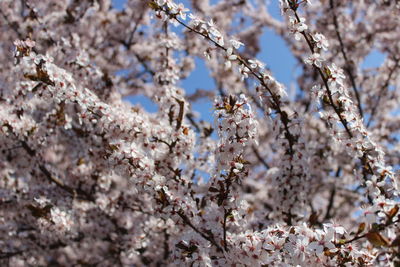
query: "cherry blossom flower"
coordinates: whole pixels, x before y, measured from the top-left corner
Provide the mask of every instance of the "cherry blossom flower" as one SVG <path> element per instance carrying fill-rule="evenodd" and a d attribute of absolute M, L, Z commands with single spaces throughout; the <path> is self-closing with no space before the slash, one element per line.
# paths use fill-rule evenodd
<path fill-rule="evenodd" d="M 176 11 L 180 17 L 181 18 L 184 20 L 186 19 L 186 14 L 189 10 L 187 7 L 186 9 L 182 3 L 179 3 L 176 7 Z"/>
<path fill-rule="evenodd" d="M 319 68 L 323 67 L 322 66 L 322 63 L 324 60 L 319 53 L 314 53 L 311 55 L 303 61 L 307 64 L 314 65 Z"/>
<path fill-rule="evenodd" d="M 264 69 L 265 66 L 266 65 L 258 60 L 249 59 L 251 60 L 247 61 L 250 63 L 250 67 L 254 69 L 257 68 Z"/>
<path fill-rule="evenodd" d="M 343 70 L 339 68 L 333 63 L 331 66 L 328 66 L 329 72 L 330 70 L 329 81 L 331 86 L 337 86 L 335 85 L 344 86 L 344 80 L 346 77 L 343 72 Z"/>
<path fill-rule="evenodd" d="M 316 33 L 313 37 L 314 42 L 315 42 L 317 47 L 326 51 L 328 50 L 329 44 L 326 38 L 323 34 L 319 33 Z"/>
<path fill-rule="evenodd" d="M 305 23 L 306 19 L 302 17 L 301 16 L 300 21 L 296 20 L 298 19 L 291 16 L 290 18 L 289 16 L 290 22 L 290 29 L 292 33 L 293 34 L 294 34 L 296 40 L 300 40 L 302 36 L 301 33 L 308 29 L 307 23 L 306 25 Z"/>
<path fill-rule="evenodd" d="M 232 39 L 229 41 L 232 46 L 236 49 L 238 49 L 242 46 L 243 46 L 245 45 L 241 42 L 237 40 L 233 39 Z"/>
<path fill-rule="evenodd" d="M 237 59 L 237 55 L 233 54 L 233 50 L 232 48 L 228 48 L 226 52 L 226 58 L 227 56 L 225 63 L 225 67 L 226 69 L 230 69 L 232 65 L 231 62 L 231 61 L 235 61 Z"/>
<path fill-rule="evenodd" d="M 327 231 L 329 232 L 325 232 L 321 230 L 316 230 L 316 233 L 318 237 L 317 240 L 319 241 L 314 241 L 309 243 L 308 248 L 313 251 L 320 257 L 321 257 L 323 253 L 326 249 L 331 251 L 336 249 L 335 245 L 332 242 L 334 232 L 329 230 Z"/>

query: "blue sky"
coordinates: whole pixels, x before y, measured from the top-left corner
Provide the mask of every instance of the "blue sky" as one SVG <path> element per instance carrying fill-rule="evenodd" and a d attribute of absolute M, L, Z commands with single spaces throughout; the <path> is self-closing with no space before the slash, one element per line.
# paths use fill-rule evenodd
<path fill-rule="evenodd" d="M 270 69 L 277 80 L 286 85 L 286 87 L 295 86 L 295 78 L 299 73 L 299 68 L 296 68 L 296 61 L 282 38 L 277 35 L 271 30 L 265 29 L 261 38 L 261 45 L 262 49 L 257 56 L 258 59 L 267 64 L 267 67 Z M 210 90 L 215 90 L 215 86 L 207 68 L 205 66 L 203 59 L 195 58 L 196 67 L 189 77 L 181 82 L 180 86 L 186 90 L 187 94 L 193 93 L 196 89 L 200 88 Z M 202 119 L 211 122 L 212 120 L 212 101 L 201 100 L 193 104 L 193 109 L 200 114 Z M 134 96 L 127 99 L 134 104 L 140 104 L 151 113 L 157 111 L 157 106 L 144 96 Z M 385 56 L 377 51 L 375 51 L 368 56 L 364 62 L 363 67 L 375 67 L 380 65 Z M 271 1 L 269 8 L 272 15 L 278 19 L 281 19 L 278 1 Z M 126 0 L 113 0 L 113 6 L 118 9 L 122 9 Z M 176 0 L 177 3 L 181 3 L 190 8 L 187 0 Z M 211 3 L 218 1 L 212 0 Z M 181 30 L 179 27 L 177 30 Z"/>

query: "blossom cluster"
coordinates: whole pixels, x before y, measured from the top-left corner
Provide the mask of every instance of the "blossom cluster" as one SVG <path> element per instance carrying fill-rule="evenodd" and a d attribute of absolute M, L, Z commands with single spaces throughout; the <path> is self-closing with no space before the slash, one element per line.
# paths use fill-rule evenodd
<path fill-rule="evenodd" d="M 298 34 L 303 35 L 312 53 L 309 57 L 305 59 L 305 63 L 313 66 L 318 69 L 320 75 L 324 83 L 324 88 L 320 85 L 314 86 L 312 90 L 321 98 L 326 97 L 332 109 L 320 112 L 321 118 L 327 121 L 331 125 L 334 135 L 340 143 L 346 147 L 346 152 L 352 157 L 361 158 L 362 163 L 369 171 L 368 178 L 364 173 L 365 186 L 373 198 L 374 203 L 389 207 L 393 207 L 394 203 L 390 200 L 398 196 L 398 186 L 391 167 L 387 167 L 384 158 L 384 151 L 373 140 L 373 138 L 365 126 L 361 117 L 362 113 L 357 108 L 344 81 L 345 77 L 343 69 L 338 68 L 333 62 L 330 66 L 324 63 L 325 59 L 316 49 L 327 50 L 328 44 L 325 37 L 320 33 L 313 34 L 305 32 L 308 28 L 305 23 L 305 19 L 297 16 L 296 9 L 293 2 L 285 0 L 281 2 L 281 7 L 288 17 L 290 27 L 298 29 L 295 34 L 295 39 L 299 41 Z M 299 23 L 303 26 L 298 27 Z"/>
<path fill-rule="evenodd" d="M 276 266 L 395 266 L 399 264 L 400 217 L 398 181 L 400 161 L 398 135 L 400 129 L 399 104 L 400 59 L 398 3 L 388 1 L 322 1 L 280 0 L 283 20 L 270 13 L 267 1 L 190 1 L 193 13 L 183 4 L 173 0 L 128 0 L 122 10 L 113 9 L 111 0 L 93 1 L 22 1 L 2 0 L 0 4 L 0 68 L 0 266 L 15 266 Z M 283 38 L 302 70 L 296 77 L 296 86 L 285 86 L 268 67 L 281 63 L 259 61 L 260 54 L 275 52 L 261 39 L 264 29 L 270 29 Z M 199 60 L 203 60 L 216 88 L 207 88 L 199 81 L 186 80 L 194 71 Z M 196 111 L 196 101 L 213 102 L 214 121 Z M 386 56 L 380 66 L 368 68 L 363 63 L 374 50 Z M 150 112 L 145 104 L 128 102 L 131 96 L 147 97 L 157 108 Z M 195 91 L 187 89 L 187 81 L 192 81 Z"/>
<path fill-rule="evenodd" d="M 243 156 L 244 152 L 244 147 L 250 145 L 255 142 L 257 135 L 257 121 L 254 120 L 254 115 L 248 101 L 244 95 L 240 95 L 239 98 L 233 96 L 223 99 L 216 99 L 214 104 L 216 124 L 220 138 L 216 152 L 218 164 L 217 171 L 229 171 L 232 167 L 234 173 L 241 173 L 244 169 L 244 160 Z"/>

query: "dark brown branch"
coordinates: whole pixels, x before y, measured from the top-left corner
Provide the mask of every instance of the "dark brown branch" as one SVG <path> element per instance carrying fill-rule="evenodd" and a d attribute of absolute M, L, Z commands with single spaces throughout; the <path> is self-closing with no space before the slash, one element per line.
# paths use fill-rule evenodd
<path fill-rule="evenodd" d="M 327 220 L 331 218 L 332 217 L 331 212 L 332 209 L 334 204 L 334 200 L 336 193 L 336 185 L 334 184 L 333 183 L 329 199 L 329 201 L 328 205 L 324 219 L 325 220 Z M 341 171 L 341 167 L 339 167 L 336 172 L 335 176 L 336 178 L 339 177 Z"/>
<path fill-rule="evenodd" d="M 178 214 L 186 225 L 187 225 L 191 228 L 197 233 L 207 240 L 213 245 L 217 248 L 218 251 L 222 252 L 223 250 L 219 244 L 218 246 L 218 244 L 213 237 L 202 232 L 193 225 L 188 217 L 184 214 L 182 210 L 178 212 Z"/>
<path fill-rule="evenodd" d="M 379 92 L 379 94 L 376 103 L 373 105 L 369 119 L 366 125 L 367 129 L 368 128 L 373 120 L 374 117 L 379 106 L 380 102 L 381 99 L 385 89 L 389 86 L 390 81 L 392 78 L 392 76 L 397 68 L 399 67 L 400 61 L 397 59 L 395 59 L 396 65 L 391 69 L 389 74 L 388 77 L 385 82 L 382 86 Z"/>
<path fill-rule="evenodd" d="M 141 64 L 146 72 L 147 72 L 152 76 L 156 75 L 155 74 L 155 73 L 147 64 L 144 58 L 143 58 L 139 55 L 136 53 L 134 53 L 135 56 Z"/>
<path fill-rule="evenodd" d="M 260 154 L 256 146 L 254 145 L 252 145 L 252 149 L 257 158 L 260 162 L 261 163 L 265 166 L 266 169 L 269 169 L 270 167 L 269 165 Z"/>
<path fill-rule="evenodd" d="M 187 113 L 185 117 L 187 118 L 194 128 L 195 128 L 196 132 L 200 133 L 201 131 L 200 127 L 196 122 L 194 119 L 194 117 L 192 113 Z"/>
<path fill-rule="evenodd" d="M 177 132 L 180 128 L 182 124 L 184 116 L 184 106 L 185 102 L 174 97 L 174 98 L 177 102 L 179 105 L 179 111 L 177 121 L 176 130 Z"/>
<path fill-rule="evenodd" d="M 230 212 L 225 209 L 225 206 L 224 208 L 224 212 L 223 229 L 223 238 L 224 248 L 227 252 L 228 251 L 227 242 L 226 236 L 227 230 L 226 226 L 227 218 L 230 214 Z"/>
<path fill-rule="evenodd" d="M 75 189 L 66 185 L 59 179 L 51 174 L 51 173 L 46 167 L 44 164 L 39 164 L 38 166 L 40 170 L 45 176 L 49 181 L 55 183 L 58 187 L 62 189 L 74 197 L 79 197 L 86 200 L 93 201 L 94 201 L 94 197 L 88 193 L 84 191 L 79 189 Z M 35 151 L 28 145 L 26 141 L 20 141 L 22 146 L 28 154 L 32 157 L 36 157 L 36 151 Z"/>
<path fill-rule="evenodd" d="M 20 250 L 22 251 L 6 252 L 0 252 L 0 259 L 8 259 L 21 254 L 25 252 L 26 251 Z"/>
<path fill-rule="evenodd" d="M 367 233 L 360 235 L 356 235 L 355 237 L 337 245 L 343 245 L 351 243 L 360 239 L 364 238 L 368 236 L 368 234 L 373 233 L 378 233 L 384 230 L 389 226 L 393 224 L 400 222 L 397 220 L 395 221 L 391 220 L 386 223 L 387 224 L 381 225 L 381 227 L 375 230 L 368 231 Z"/>
<path fill-rule="evenodd" d="M 5 13 L 0 9 L 0 13 L 6 22 L 10 27 L 17 35 L 19 39 L 24 39 L 24 37 L 22 33 L 21 33 L 19 29 L 21 28 L 17 26 L 19 25 L 18 24 L 11 22 Z"/>
<path fill-rule="evenodd" d="M 332 217 L 331 213 L 332 207 L 333 209 L 334 200 L 336 192 L 335 184 L 334 186 L 333 184 L 330 194 L 329 201 L 328 205 L 324 219 L 325 220 L 327 220 L 331 218 Z"/>
<path fill-rule="evenodd" d="M 346 64 L 345 69 L 349 77 L 354 92 L 356 97 L 357 103 L 357 105 L 361 118 L 363 118 L 363 112 L 362 108 L 360 95 L 357 88 L 354 75 L 353 75 L 351 67 L 350 62 L 347 56 L 342 38 L 341 37 L 339 29 L 339 25 L 336 13 L 335 12 L 335 8 L 333 2 L 333 0 L 330 0 L 330 5 L 333 15 L 333 20 L 337 37 L 339 41 L 340 47 L 340 49 Z"/>
<path fill-rule="evenodd" d="M 136 21 L 135 25 L 133 29 L 130 34 L 127 42 L 125 42 L 125 45 L 127 49 L 128 51 L 133 43 L 133 39 L 135 34 L 137 30 L 139 25 L 141 25 L 138 23 L 142 20 L 145 13 L 146 12 L 143 12 Z M 135 14 L 134 12 L 133 14 Z"/>

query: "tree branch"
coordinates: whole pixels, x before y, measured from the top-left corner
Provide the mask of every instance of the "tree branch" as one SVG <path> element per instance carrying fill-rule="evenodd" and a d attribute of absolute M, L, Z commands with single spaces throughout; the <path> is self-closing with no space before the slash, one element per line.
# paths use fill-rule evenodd
<path fill-rule="evenodd" d="M 337 16 L 335 12 L 335 8 L 333 2 L 333 0 L 330 0 L 330 5 L 333 15 L 333 20 L 337 37 L 339 41 L 340 45 L 340 49 L 346 64 L 345 69 L 347 73 L 349 76 L 352 87 L 356 97 L 357 103 L 357 105 L 361 118 L 363 118 L 363 112 L 360 95 L 357 88 L 354 75 L 352 74 L 351 65 L 346 53 L 345 50 L 344 44 L 340 34 L 338 20 L 337 21 Z"/>

